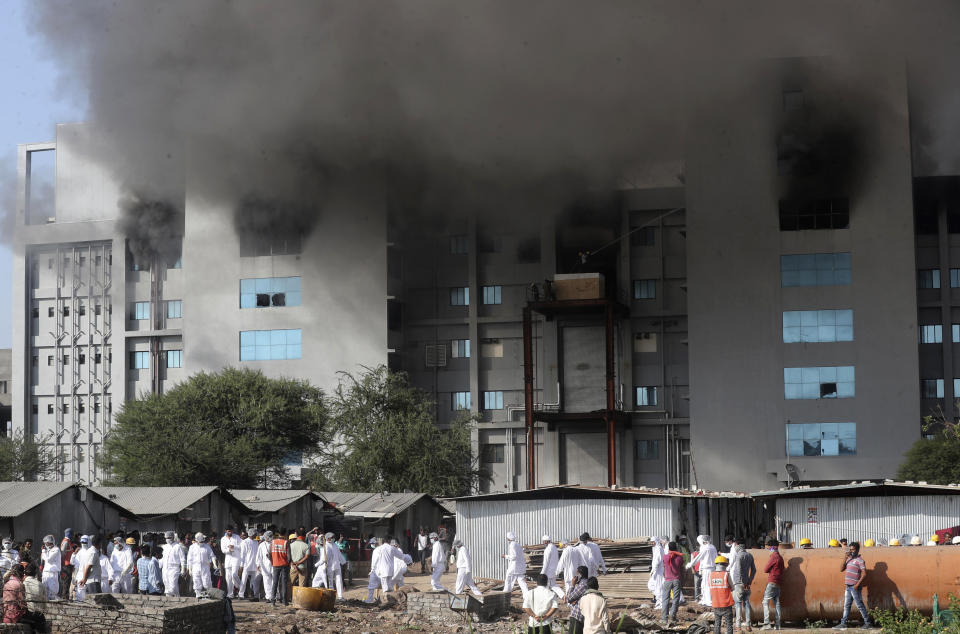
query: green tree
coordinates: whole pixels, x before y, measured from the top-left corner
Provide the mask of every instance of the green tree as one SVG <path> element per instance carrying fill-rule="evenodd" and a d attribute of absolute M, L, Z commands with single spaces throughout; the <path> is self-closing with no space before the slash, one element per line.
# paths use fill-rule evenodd
<path fill-rule="evenodd" d="M 105 441 L 101 462 L 110 484 L 145 486 L 217 485 L 238 488 L 288 484 L 284 464 L 292 458 L 309 457 L 326 437 L 327 411 L 322 391 L 301 380 L 268 378 L 258 371 L 228 368 L 218 373 L 198 373 L 163 395 L 152 395 L 125 403 Z"/>
<path fill-rule="evenodd" d="M 18 432 L 12 436 L 0 436 L 0 481 L 31 481 L 52 476 L 56 470 L 56 453 L 53 448 L 52 434 L 35 441 L 33 434 L 27 435 Z"/>
<path fill-rule="evenodd" d="M 960 482 L 960 426 L 944 419 L 942 412 L 938 412 L 924 418 L 924 433 L 934 436 L 929 439 L 920 439 L 906 452 L 905 457 L 897 472 L 898 479 L 904 480 L 925 481 L 932 484 L 947 484 Z"/>
<path fill-rule="evenodd" d="M 405 373 L 390 371 L 383 365 L 356 375 L 341 372 L 341 380 L 331 401 L 331 426 L 336 440 L 318 465 L 312 481 L 320 489 L 351 491 L 401 491 L 408 489 L 436 496 L 453 496 L 469 493 L 480 475 L 471 453 L 471 431 L 474 421 L 466 412 L 443 430 L 436 425 L 436 403 L 423 391 L 411 386 Z"/>

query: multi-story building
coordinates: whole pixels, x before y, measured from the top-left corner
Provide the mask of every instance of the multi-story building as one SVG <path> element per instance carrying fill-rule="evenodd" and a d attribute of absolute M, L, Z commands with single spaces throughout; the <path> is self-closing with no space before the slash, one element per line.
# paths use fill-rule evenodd
<path fill-rule="evenodd" d="M 194 372 L 236 364 L 308 379 L 329 389 L 338 371 L 387 362 L 437 399 L 437 424 L 443 426 L 466 410 L 479 415 L 474 447 L 483 473 L 481 490 L 512 490 L 553 483 L 609 484 L 754 490 L 796 481 L 823 483 L 892 476 L 908 445 L 922 436 L 919 418 L 939 406 L 951 421 L 958 390 L 952 342 L 960 342 L 952 294 L 960 285 L 960 257 L 952 253 L 957 187 L 950 178 L 913 178 L 907 75 L 901 64 L 873 60 L 859 78 L 872 89 L 855 93 L 836 77 L 831 59 L 818 58 L 714 69 L 727 97 L 690 106 L 683 155 L 663 157 L 670 169 L 630 176 L 619 191 L 586 196 L 548 214 L 458 213 L 414 220 L 394 212 L 387 196 L 351 193 L 328 208 L 340 210 L 302 238 L 266 231 L 251 237 L 234 232 L 231 208 L 216 206 L 185 188 L 182 242 L 164 258 L 138 259 L 116 222 L 118 189 L 104 170 L 83 160 L 83 128 L 60 126 L 55 144 L 21 146 L 21 203 L 16 248 L 13 377 L 13 420 L 34 433 L 53 432 L 64 457 L 60 477 L 97 478 L 90 461 L 120 402 L 163 389 Z M 30 154 L 57 150 L 55 215 L 30 215 Z M 579 304 L 552 296 L 564 275 L 595 284 L 593 298 Z"/>
<path fill-rule="evenodd" d="M 12 434 L 11 416 L 12 412 L 11 407 L 12 371 L 11 357 L 12 353 L 12 349 L 0 349 L 0 428 L 8 434 Z"/>

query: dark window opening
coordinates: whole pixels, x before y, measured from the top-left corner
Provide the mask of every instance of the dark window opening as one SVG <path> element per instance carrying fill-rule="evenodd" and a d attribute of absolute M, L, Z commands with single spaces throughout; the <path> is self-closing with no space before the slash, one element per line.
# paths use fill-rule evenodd
<path fill-rule="evenodd" d="M 276 293 L 271 296 L 271 301 L 273 306 L 277 307 L 281 307 L 286 305 L 286 297 L 285 293 Z"/>
<path fill-rule="evenodd" d="M 270 307 L 270 295 L 266 293 L 257 293 L 257 307 Z"/>
<path fill-rule="evenodd" d="M 638 229 L 634 229 L 631 235 L 631 246 L 655 246 L 656 242 L 656 227 L 643 227 Z"/>
<path fill-rule="evenodd" d="M 477 241 L 479 253 L 498 253 L 502 251 L 502 238 L 498 236 L 489 236 L 479 235 Z"/>
<path fill-rule="evenodd" d="M 50 306 L 52 307 L 48 307 L 48 317 L 54 317 L 55 311 L 54 307 Z"/>
<path fill-rule="evenodd" d="M 387 315 L 388 323 L 388 329 L 396 331 L 401 329 L 402 325 L 402 306 L 399 302 L 393 301 L 389 301 L 387 305 L 388 311 Z"/>
<path fill-rule="evenodd" d="M 488 464 L 500 464 L 505 462 L 505 444 L 484 444 L 480 446 L 480 462 Z"/>
<path fill-rule="evenodd" d="M 39 308 L 37 307 L 33 307 L 31 313 L 33 318 L 39 318 Z"/>
<path fill-rule="evenodd" d="M 834 382 L 826 382 L 820 384 L 820 398 L 837 398 L 837 384 Z"/>
<path fill-rule="evenodd" d="M 102 356 L 101 353 L 96 353 L 94 359 L 94 363 L 96 364 L 100 364 L 102 360 Z"/>
<path fill-rule="evenodd" d="M 541 244 L 538 236 L 525 239 L 520 242 L 517 249 L 517 258 L 520 263 L 539 263 L 541 259 Z"/>
<path fill-rule="evenodd" d="M 849 204 L 847 198 L 832 198 L 800 201 L 792 200 L 781 200 L 779 204 L 779 210 L 780 230 L 785 231 L 838 229 L 849 228 Z"/>

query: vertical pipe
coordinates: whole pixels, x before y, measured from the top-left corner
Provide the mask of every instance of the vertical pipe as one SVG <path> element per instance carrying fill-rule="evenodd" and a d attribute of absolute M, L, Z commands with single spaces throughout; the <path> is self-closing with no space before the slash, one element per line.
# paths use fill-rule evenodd
<path fill-rule="evenodd" d="M 525 306 L 522 313 L 523 317 L 522 327 L 523 339 L 523 357 L 526 438 L 527 464 L 527 490 L 536 489 L 534 439 L 533 410 L 534 399 L 532 345 L 532 312 L 530 306 Z"/>
<path fill-rule="evenodd" d="M 606 364 L 606 410 L 604 416 L 607 426 L 608 456 L 608 486 L 616 485 L 616 453 L 615 430 L 615 374 L 614 353 L 613 316 L 614 305 L 612 300 L 606 301 L 605 316 Z"/>

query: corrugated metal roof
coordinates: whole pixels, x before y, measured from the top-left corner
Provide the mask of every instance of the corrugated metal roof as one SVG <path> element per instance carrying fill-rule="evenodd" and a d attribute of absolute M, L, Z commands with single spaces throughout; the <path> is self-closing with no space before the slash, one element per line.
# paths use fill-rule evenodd
<path fill-rule="evenodd" d="M 230 489 L 229 493 L 251 510 L 261 512 L 278 512 L 287 506 L 300 500 L 306 496 L 316 499 L 323 499 L 311 490 L 244 489 Z"/>
<path fill-rule="evenodd" d="M 716 492 L 700 490 L 694 491 L 683 489 L 663 489 L 644 487 L 620 487 L 616 488 L 576 485 L 554 485 L 529 490 L 510 492 L 501 492 L 451 498 L 455 501 L 545 499 L 555 498 L 566 499 L 582 499 L 615 498 L 624 499 L 640 497 L 674 497 L 697 498 L 748 498 L 748 494 L 737 492 Z"/>
<path fill-rule="evenodd" d="M 843 485 L 821 486 L 800 486 L 789 489 L 785 488 L 773 491 L 764 491 L 751 494 L 752 497 L 776 497 L 780 498 L 801 497 L 817 497 L 825 494 L 854 495 L 895 495 L 899 494 L 910 495 L 922 495 L 926 493 L 935 493 L 960 494 L 960 485 L 956 484 L 942 485 L 927 484 L 926 482 L 898 482 L 890 480 L 881 482 L 863 481 Z"/>
<path fill-rule="evenodd" d="M 427 498 L 431 503 L 439 505 L 432 497 L 423 493 L 378 493 L 356 492 L 320 492 L 321 496 L 347 516 L 360 516 L 370 519 L 376 519 L 391 518 L 402 512 L 422 499 Z"/>
<path fill-rule="evenodd" d="M 16 517 L 73 486 L 71 482 L 0 482 L 0 517 Z"/>
<path fill-rule="evenodd" d="M 114 502 L 137 516 L 143 516 L 178 513 L 209 494 L 219 489 L 215 486 L 195 487 L 109 487 L 99 486 L 91 488 L 94 492 Z"/>
<path fill-rule="evenodd" d="M 436 498 L 436 501 L 445 509 L 447 513 L 451 515 L 455 515 L 456 511 L 456 500 L 452 498 Z"/>

